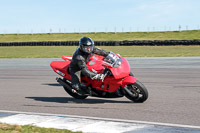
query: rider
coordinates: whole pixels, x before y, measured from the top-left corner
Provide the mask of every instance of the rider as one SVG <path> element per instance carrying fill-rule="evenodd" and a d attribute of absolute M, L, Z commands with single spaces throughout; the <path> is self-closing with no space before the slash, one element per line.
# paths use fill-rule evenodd
<path fill-rule="evenodd" d="M 81 83 L 79 78 L 80 76 L 80 72 L 84 75 L 92 79 L 99 79 L 101 80 L 104 75 L 105 74 L 98 74 L 91 71 L 87 68 L 87 65 L 86 65 L 89 60 L 89 59 L 92 55 L 93 54 L 97 54 L 105 57 L 108 56 L 109 52 L 106 51 L 95 47 L 94 45 L 94 41 L 91 38 L 87 37 L 83 37 L 80 39 L 79 46 L 73 55 L 71 62 L 69 68 L 70 66 L 70 72 L 72 79 L 72 88 L 80 92 L 81 88 L 85 88 L 85 85 Z"/>

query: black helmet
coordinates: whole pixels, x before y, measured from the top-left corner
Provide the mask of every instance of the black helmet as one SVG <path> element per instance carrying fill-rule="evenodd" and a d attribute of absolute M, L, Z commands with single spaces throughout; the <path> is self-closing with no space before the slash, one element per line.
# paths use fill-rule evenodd
<path fill-rule="evenodd" d="M 79 44 L 80 48 L 80 50 L 84 52 L 90 54 L 88 53 L 92 53 L 94 46 L 94 42 L 91 38 L 87 37 L 82 37 L 80 40 Z"/>

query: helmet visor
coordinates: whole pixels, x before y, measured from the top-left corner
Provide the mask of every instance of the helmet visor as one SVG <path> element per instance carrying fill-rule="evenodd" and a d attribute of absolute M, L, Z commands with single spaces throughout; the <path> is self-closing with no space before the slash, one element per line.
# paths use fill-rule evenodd
<path fill-rule="evenodd" d="M 91 45 L 89 46 L 83 46 L 83 51 L 85 51 L 87 53 L 91 53 L 93 50 L 93 46 Z"/>

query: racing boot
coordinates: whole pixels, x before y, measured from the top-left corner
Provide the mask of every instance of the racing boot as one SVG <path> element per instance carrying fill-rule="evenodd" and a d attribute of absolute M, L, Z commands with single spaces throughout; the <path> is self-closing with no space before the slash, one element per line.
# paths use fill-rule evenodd
<path fill-rule="evenodd" d="M 80 88 L 84 90 L 87 90 L 87 86 L 85 84 L 81 83 L 80 84 Z"/>
<path fill-rule="evenodd" d="M 87 86 L 81 83 L 80 84 L 76 84 L 72 85 L 72 87 L 77 93 L 81 95 L 85 95 L 87 93 L 86 89 L 87 91 Z"/>
<path fill-rule="evenodd" d="M 87 86 L 85 84 L 81 83 L 80 82 L 80 87 L 82 91 L 86 94 L 89 94 L 89 90 Z"/>

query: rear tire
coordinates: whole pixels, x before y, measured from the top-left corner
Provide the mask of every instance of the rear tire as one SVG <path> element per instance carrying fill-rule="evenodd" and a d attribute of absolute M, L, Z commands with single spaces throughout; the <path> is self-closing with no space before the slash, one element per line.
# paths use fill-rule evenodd
<path fill-rule="evenodd" d="M 125 94 L 125 96 L 129 99 L 135 102 L 140 103 L 141 103 L 147 100 L 148 98 L 148 92 L 146 88 L 141 82 L 137 80 L 135 83 L 127 85 L 128 89 L 132 92 L 133 96 L 129 95 L 126 91 Z"/>
<path fill-rule="evenodd" d="M 84 99 L 88 97 L 89 96 L 84 95 L 80 95 L 76 93 L 74 93 L 66 88 L 67 87 L 63 87 L 66 92 L 71 96 L 76 99 Z M 70 83 L 66 82 L 66 79 L 63 79 L 65 82 L 66 83 L 70 86 L 72 87 Z"/>

